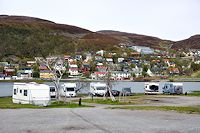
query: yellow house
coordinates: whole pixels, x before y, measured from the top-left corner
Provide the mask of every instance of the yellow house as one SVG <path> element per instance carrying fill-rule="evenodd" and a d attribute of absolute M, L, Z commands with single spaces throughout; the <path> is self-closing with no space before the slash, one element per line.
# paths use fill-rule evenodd
<path fill-rule="evenodd" d="M 43 79 L 52 79 L 54 76 L 54 74 L 48 70 L 41 70 L 40 73 L 40 78 Z"/>

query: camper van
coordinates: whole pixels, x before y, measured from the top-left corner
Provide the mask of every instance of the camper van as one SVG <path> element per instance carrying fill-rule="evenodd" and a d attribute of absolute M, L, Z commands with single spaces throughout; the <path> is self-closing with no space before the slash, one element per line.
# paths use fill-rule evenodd
<path fill-rule="evenodd" d="M 158 83 L 148 82 L 150 83 L 145 83 L 144 86 L 144 93 L 147 94 L 159 94 L 159 84 Z"/>
<path fill-rule="evenodd" d="M 55 100 L 57 96 L 57 92 L 55 86 L 50 86 L 50 94 L 51 100 Z"/>
<path fill-rule="evenodd" d="M 107 86 L 106 83 L 104 83 L 96 82 L 98 83 L 94 82 L 92 83 L 90 83 L 90 89 L 89 93 L 94 96 L 104 96 L 105 95 L 107 90 Z"/>
<path fill-rule="evenodd" d="M 38 84 L 34 82 L 30 82 L 32 83 L 14 83 L 13 89 L 13 93 L 12 98 L 13 103 L 24 104 L 32 104 L 36 105 L 45 106 L 50 105 L 51 101 L 50 94 L 50 87 L 48 85 L 42 84 Z"/>
<path fill-rule="evenodd" d="M 183 83 L 165 83 L 164 87 L 163 88 L 163 94 L 167 94 L 165 93 L 170 94 L 183 94 Z"/>
<path fill-rule="evenodd" d="M 65 83 L 61 85 L 61 87 L 60 92 L 61 96 L 74 97 L 76 97 L 76 92 L 75 91 L 76 87 L 76 83 Z"/>

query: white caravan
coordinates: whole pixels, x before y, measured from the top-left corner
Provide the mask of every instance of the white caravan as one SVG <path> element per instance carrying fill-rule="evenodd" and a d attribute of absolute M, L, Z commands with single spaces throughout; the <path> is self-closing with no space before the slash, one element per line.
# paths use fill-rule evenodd
<path fill-rule="evenodd" d="M 32 83 L 14 83 L 13 89 L 13 93 L 12 98 L 13 103 L 24 104 L 31 104 L 43 106 L 46 106 L 51 104 L 50 91 L 50 87 L 48 85 L 42 84 L 38 84 L 34 82 L 30 82 Z"/>
<path fill-rule="evenodd" d="M 57 92 L 55 86 L 50 86 L 50 96 L 52 100 L 55 100 L 57 96 Z"/>
<path fill-rule="evenodd" d="M 61 85 L 60 94 L 62 96 L 72 97 L 76 97 L 76 92 L 75 91 L 76 87 L 76 83 L 65 83 Z"/>
<path fill-rule="evenodd" d="M 150 82 L 149 83 L 145 83 L 144 86 L 144 93 L 147 94 L 159 94 L 159 84 L 158 83 Z"/>
<path fill-rule="evenodd" d="M 94 83 L 90 83 L 90 92 L 89 93 L 94 96 L 104 96 L 105 95 L 107 91 L 107 87 L 106 83 L 92 82 Z"/>
<path fill-rule="evenodd" d="M 183 94 L 183 83 L 165 83 L 164 87 L 163 88 L 163 94 L 167 93 L 168 94 Z"/>

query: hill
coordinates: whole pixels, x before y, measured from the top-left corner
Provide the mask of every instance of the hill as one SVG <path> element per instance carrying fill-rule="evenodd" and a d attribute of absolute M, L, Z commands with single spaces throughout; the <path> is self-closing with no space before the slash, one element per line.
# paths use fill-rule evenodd
<path fill-rule="evenodd" d="M 184 40 L 178 41 L 173 44 L 172 48 L 177 49 L 200 49 L 200 35 L 193 35 L 195 36 L 191 36 L 190 38 Z"/>
<path fill-rule="evenodd" d="M 163 48 L 173 43 L 173 48 L 179 48 L 188 47 L 188 42 L 190 48 L 199 48 L 200 46 L 199 42 L 200 38 L 199 35 L 192 37 L 188 39 L 176 42 L 165 40 L 155 37 L 143 35 L 128 33 L 116 31 L 108 31 L 110 30 L 94 32 L 78 27 L 70 25 L 62 24 L 58 24 L 54 22 L 37 18 L 30 17 L 24 16 L 16 16 L 0 15 L 0 59 L 11 56 L 16 56 L 22 58 L 27 57 L 42 56 L 46 56 L 50 54 L 73 54 L 77 52 L 94 51 L 102 49 L 107 50 L 119 50 L 118 44 L 122 43 L 126 43 L 130 45 L 135 45 L 148 46 L 154 48 Z"/>

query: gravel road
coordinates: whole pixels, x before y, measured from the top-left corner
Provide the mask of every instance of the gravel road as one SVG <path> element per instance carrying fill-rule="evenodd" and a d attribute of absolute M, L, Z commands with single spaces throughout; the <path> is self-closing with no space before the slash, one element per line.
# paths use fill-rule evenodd
<path fill-rule="evenodd" d="M 0 132 L 3 133 L 80 133 L 117 133 L 117 132 L 124 133 L 200 133 L 200 115 L 192 114 L 186 114 L 178 113 L 171 111 L 145 111 L 133 110 L 135 111 L 127 110 L 116 110 L 97 108 L 87 108 L 65 109 L 60 108 L 56 109 L 0 109 Z"/>

